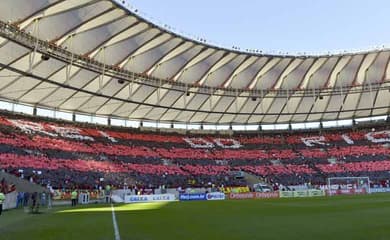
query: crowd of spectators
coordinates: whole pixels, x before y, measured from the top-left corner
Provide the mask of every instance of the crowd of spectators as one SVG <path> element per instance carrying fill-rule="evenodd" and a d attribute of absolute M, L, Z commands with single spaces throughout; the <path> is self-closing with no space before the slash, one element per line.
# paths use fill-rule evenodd
<path fill-rule="evenodd" d="M 4 179 L 6 178 L 2 178 L 0 182 L 0 192 L 4 193 L 5 194 L 15 191 L 15 185 L 9 183 Z"/>
<path fill-rule="evenodd" d="M 144 133 L 87 126 L 81 127 L 67 123 L 63 124 L 41 121 L 36 122 L 24 119 L 12 119 L 4 115 L 0 120 L 0 168 L 43 185 L 49 184 L 57 188 L 70 188 L 76 185 L 82 188 L 97 188 L 103 184 L 110 184 L 119 187 L 123 184 L 158 187 L 162 186 L 171 187 L 200 186 L 210 183 L 218 185 L 231 186 L 246 184 L 230 173 L 237 171 L 244 171 L 267 179 L 271 182 L 278 182 L 286 185 L 299 184 L 307 182 L 323 184 L 328 176 L 369 176 L 377 181 L 389 178 L 390 164 L 390 150 L 383 142 L 377 143 L 367 140 L 367 134 L 373 129 L 348 130 L 341 132 L 327 132 L 318 137 L 314 133 L 282 134 L 263 136 L 240 135 L 231 137 L 200 136 L 194 137 L 171 134 Z M 384 133 L 376 137 L 387 139 L 388 135 Z M 189 140 L 194 145 L 188 144 Z M 385 126 L 382 130 L 388 130 Z"/>

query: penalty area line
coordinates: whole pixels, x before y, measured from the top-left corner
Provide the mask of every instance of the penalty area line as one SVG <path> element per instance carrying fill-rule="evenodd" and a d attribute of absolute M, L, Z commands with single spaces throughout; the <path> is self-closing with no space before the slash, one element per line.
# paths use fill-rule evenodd
<path fill-rule="evenodd" d="M 112 216 L 113 226 L 114 228 L 115 240 L 120 240 L 119 228 L 118 227 L 116 218 L 115 211 L 113 204 L 111 204 Z"/>

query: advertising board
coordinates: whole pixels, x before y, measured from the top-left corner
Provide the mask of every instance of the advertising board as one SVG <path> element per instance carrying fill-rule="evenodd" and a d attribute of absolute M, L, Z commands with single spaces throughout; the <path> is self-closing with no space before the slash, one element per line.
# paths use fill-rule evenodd
<path fill-rule="evenodd" d="M 230 193 L 229 195 L 229 199 L 234 199 L 238 200 L 243 199 L 263 199 L 274 198 L 278 198 L 279 196 L 279 192 L 269 192 L 265 193 L 261 192 L 250 192 L 248 193 Z"/>
<path fill-rule="evenodd" d="M 311 197 L 317 197 L 324 196 L 326 195 L 324 190 L 308 190 L 308 196 Z"/>
<path fill-rule="evenodd" d="M 190 193 L 180 194 L 179 196 L 179 200 L 182 201 L 203 201 L 207 200 L 211 201 L 216 200 L 225 200 L 225 194 L 221 192 L 213 192 L 211 193 Z"/>
<path fill-rule="evenodd" d="M 173 194 L 158 194 L 154 195 L 129 195 L 125 196 L 125 203 L 129 203 L 146 202 L 162 202 L 175 201 L 175 195 Z"/>
<path fill-rule="evenodd" d="M 308 191 L 306 190 L 298 190 L 291 192 L 293 193 L 293 197 L 295 198 L 302 197 L 308 197 Z"/>
<path fill-rule="evenodd" d="M 225 194 L 220 192 L 213 192 L 211 193 L 207 193 L 206 196 L 206 200 L 225 200 Z"/>
<path fill-rule="evenodd" d="M 290 198 L 294 197 L 294 192 L 292 191 L 281 191 L 279 192 L 280 198 Z"/>
<path fill-rule="evenodd" d="M 185 194 L 180 194 L 179 196 L 179 200 L 182 201 L 199 201 L 206 200 L 206 194 L 204 193 L 183 193 Z"/>
<path fill-rule="evenodd" d="M 335 195 L 354 195 L 367 194 L 367 190 L 364 188 L 360 189 L 343 189 L 333 190 L 327 191 L 327 194 L 332 196 Z"/>
<path fill-rule="evenodd" d="M 290 191 L 280 191 L 280 197 L 283 198 L 289 198 L 306 197 L 316 197 L 325 196 L 325 191 L 312 189 L 313 190 L 308 190 Z"/>
<path fill-rule="evenodd" d="M 371 188 L 371 193 L 388 193 L 390 192 L 390 188 Z"/>

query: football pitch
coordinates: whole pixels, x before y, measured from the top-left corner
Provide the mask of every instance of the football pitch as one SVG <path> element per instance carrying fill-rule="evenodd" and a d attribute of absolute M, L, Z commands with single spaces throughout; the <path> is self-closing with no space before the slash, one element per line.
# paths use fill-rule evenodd
<path fill-rule="evenodd" d="M 114 205 L 113 212 L 111 205 L 90 205 L 86 206 L 54 208 L 50 210 L 43 209 L 41 214 L 28 214 L 21 210 L 13 210 L 4 212 L 0 217 L 0 240 L 52 240 L 79 240 L 119 240 L 176 240 L 180 239 L 191 240 L 220 240 L 256 239 L 323 240 L 337 239 L 386 240 L 390 239 L 390 194 L 374 194 L 362 196 L 347 196 L 327 198 L 282 199 L 254 200 L 237 200 L 193 202 L 147 203 L 120 205 Z"/>

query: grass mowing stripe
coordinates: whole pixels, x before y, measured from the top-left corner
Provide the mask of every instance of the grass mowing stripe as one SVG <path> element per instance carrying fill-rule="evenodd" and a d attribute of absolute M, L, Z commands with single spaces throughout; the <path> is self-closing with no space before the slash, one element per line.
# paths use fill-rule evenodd
<path fill-rule="evenodd" d="M 120 236 L 118 227 L 116 218 L 115 214 L 115 210 L 113 204 L 111 204 L 112 214 L 112 218 L 114 229 L 115 236 L 115 240 L 120 240 Z"/>
<path fill-rule="evenodd" d="M 279 240 L 283 239 L 294 240 L 389 240 L 390 232 L 390 194 L 375 194 L 358 196 L 343 196 L 328 198 L 314 198 L 212 201 L 160 203 L 143 203 L 98 205 L 94 204 L 85 206 L 71 207 L 55 207 L 52 211 L 43 210 L 41 214 L 26 214 L 22 209 L 6 211 L 0 218 L 0 240 L 34 240 L 101 240 L 116 239 L 112 232 L 116 221 L 120 240 L 170 240 L 174 239 L 197 240 L 231 240 L 254 239 Z"/>

